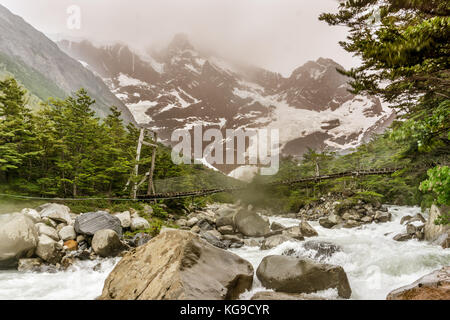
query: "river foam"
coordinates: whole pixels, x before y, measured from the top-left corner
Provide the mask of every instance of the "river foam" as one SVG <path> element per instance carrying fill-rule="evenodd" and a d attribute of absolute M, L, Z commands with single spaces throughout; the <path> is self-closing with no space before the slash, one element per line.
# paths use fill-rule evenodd
<path fill-rule="evenodd" d="M 442 267 L 450 264 L 450 249 L 445 249 L 422 241 L 412 240 L 404 242 L 398 242 L 391 239 L 398 233 L 404 232 L 405 226 L 400 225 L 400 218 L 405 215 L 414 215 L 420 212 L 419 207 L 404 207 L 390 206 L 389 210 L 393 216 L 392 222 L 378 224 L 374 223 L 357 228 L 349 229 L 324 229 L 316 222 L 310 222 L 320 235 L 311 239 L 331 242 L 340 246 L 343 250 L 322 261 L 342 266 L 347 273 L 352 291 L 352 299 L 384 299 L 391 290 L 413 282 L 424 275 Z M 66 271 L 55 273 L 23 273 L 16 271 L 0 271 L 0 300 L 9 299 L 26 299 L 75 300 L 94 299 L 101 294 L 104 282 L 119 258 L 78 262 Z M 261 251 L 258 247 L 243 247 L 231 251 L 250 261 L 256 270 L 264 256 L 276 254 L 282 254 L 285 250 L 292 249 L 299 256 L 313 257 L 315 252 L 307 250 L 302 246 L 302 242 L 287 242 L 270 250 Z M 253 291 L 244 293 L 240 298 L 248 300 L 255 292 L 265 290 L 255 276 Z M 272 217 L 270 221 L 276 221 L 286 226 L 298 225 L 300 220 Z M 315 294 L 327 298 L 337 298 L 336 290 L 331 289 Z"/>
<path fill-rule="evenodd" d="M 389 210 L 392 214 L 392 221 L 378 224 L 374 223 L 351 229 L 327 229 L 322 227 L 316 222 L 310 222 L 320 235 L 311 239 L 330 242 L 340 246 L 342 251 L 322 260 L 323 262 L 342 266 L 347 274 L 352 290 L 352 299 L 385 299 L 388 293 L 394 289 L 411 283 L 428 273 L 445 266 L 450 265 L 450 249 L 444 249 L 424 241 L 412 240 L 404 242 L 399 242 L 392 239 L 396 234 L 405 232 L 405 226 L 400 224 L 401 218 L 406 215 L 414 215 L 421 212 L 419 207 L 409 207 L 389 206 Z M 255 247 L 244 247 L 232 250 L 235 253 L 251 262 L 256 270 L 264 256 L 281 254 L 287 250 L 293 250 L 297 256 L 301 256 L 313 258 L 316 252 L 305 249 L 301 242 L 286 242 L 277 247 L 270 250 L 262 251 Z M 299 220 L 295 219 L 277 218 L 272 217 L 269 219 L 287 226 L 298 225 Z M 250 298 L 253 292 L 264 290 L 255 276 L 254 286 L 252 292 L 243 294 L 242 298 Z M 329 290 L 319 294 L 326 298 L 337 298 L 337 293 Z"/>

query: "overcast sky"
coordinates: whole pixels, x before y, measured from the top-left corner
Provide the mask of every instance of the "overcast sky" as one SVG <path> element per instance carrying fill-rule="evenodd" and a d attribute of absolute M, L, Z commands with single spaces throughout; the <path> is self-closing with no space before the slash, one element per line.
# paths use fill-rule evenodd
<path fill-rule="evenodd" d="M 224 56 L 235 58 L 288 75 L 296 68 L 309 60 L 315 60 L 319 57 L 331 58 L 348 68 L 357 64 L 357 60 L 340 48 L 338 41 L 346 38 L 346 29 L 342 27 L 331 27 L 317 19 L 321 12 L 332 12 L 337 10 L 337 0 L 0 0 L 0 3 L 22 17 L 37 29 L 47 34 L 62 34 L 104 42 L 122 41 L 134 47 L 144 48 L 152 45 L 163 46 L 178 32 L 188 33 L 194 44 L 209 47 Z M 71 30 L 67 29 L 67 8 L 72 5 L 78 5 L 81 10 L 81 30 Z"/>

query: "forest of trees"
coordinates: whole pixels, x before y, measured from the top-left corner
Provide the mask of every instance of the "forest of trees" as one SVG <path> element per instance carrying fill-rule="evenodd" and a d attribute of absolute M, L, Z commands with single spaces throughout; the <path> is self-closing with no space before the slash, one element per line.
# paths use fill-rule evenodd
<path fill-rule="evenodd" d="M 40 197 L 60 197 L 69 198 L 86 197 L 95 195 L 128 197 L 131 189 L 123 190 L 129 179 L 141 180 L 143 173 L 149 169 L 151 158 L 151 148 L 143 148 L 140 162 L 141 176 L 136 178 L 131 175 L 136 162 L 136 148 L 140 130 L 131 123 L 125 126 L 116 107 L 111 107 L 111 114 L 103 120 L 98 119 L 90 107 L 96 102 L 91 99 L 86 91 L 82 89 L 63 100 L 51 99 L 36 112 L 31 112 L 27 106 L 25 95 L 26 91 L 12 77 L 0 82 L 0 189 L 16 194 L 34 195 Z M 173 164 L 169 148 L 159 144 L 154 175 L 157 185 L 157 192 L 195 189 L 217 186 L 217 183 L 226 184 L 230 179 L 200 165 L 190 166 Z M 145 183 L 141 188 L 146 191 Z"/>

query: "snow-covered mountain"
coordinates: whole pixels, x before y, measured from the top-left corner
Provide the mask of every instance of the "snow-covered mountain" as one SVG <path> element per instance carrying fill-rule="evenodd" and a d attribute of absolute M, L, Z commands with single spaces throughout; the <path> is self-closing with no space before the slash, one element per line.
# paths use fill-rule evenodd
<path fill-rule="evenodd" d="M 191 128 L 194 123 L 223 129 L 250 128 L 276 128 L 280 130 L 280 139 L 283 154 L 300 155 L 309 147 L 319 149 L 343 150 L 352 148 L 367 140 L 373 133 L 380 132 L 390 124 L 395 116 L 392 110 L 384 105 L 376 97 L 354 96 L 348 92 L 348 79 L 335 70 L 342 67 L 331 59 L 320 58 L 316 61 L 310 61 L 298 68 L 287 78 L 279 74 L 257 67 L 240 65 L 215 56 L 204 54 L 194 48 L 187 37 L 180 34 L 163 50 L 157 54 L 139 53 L 122 44 L 96 47 L 89 42 L 59 41 L 58 46 L 101 77 L 115 95 L 129 107 L 137 122 L 149 124 L 158 131 L 163 139 L 169 139 L 173 129 Z"/>

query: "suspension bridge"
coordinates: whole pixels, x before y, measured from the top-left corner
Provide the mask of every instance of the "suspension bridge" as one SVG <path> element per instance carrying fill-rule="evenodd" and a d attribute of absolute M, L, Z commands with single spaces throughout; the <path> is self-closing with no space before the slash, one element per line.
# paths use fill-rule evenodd
<path fill-rule="evenodd" d="M 250 186 L 240 186 L 238 187 L 230 187 L 192 190 L 181 192 L 172 192 L 156 193 L 149 195 L 137 195 L 136 198 L 77 198 L 54 198 L 36 197 L 19 195 L 5 194 L 1 193 L 0 196 L 21 199 L 47 200 L 56 201 L 79 201 L 98 200 L 121 201 L 150 201 L 159 200 L 178 199 L 190 197 L 195 198 L 220 193 L 229 193 L 246 190 Z M 403 168 L 381 168 L 375 169 L 355 170 L 315 176 L 276 181 L 263 184 L 261 186 L 266 186 L 291 185 L 311 182 L 316 183 L 326 180 L 330 180 L 345 177 L 351 177 L 355 178 L 359 177 L 375 175 L 390 175 L 402 169 Z"/>
<path fill-rule="evenodd" d="M 337 179 L 343 177 L 360 177 L 374 175 L 388 175 L 393 173 L 402 169 L 403 168 L 383 168 L 379 169 L 373 169 L 350 171 L 341 172 L 333 174 L 322 175 L 278 181 L 262 184 L 267 186 L 290 185 L 311 182 L 319 182 L 325 180 Z M 174 192 L 158 193 L 151 195 L 137 196 L 137 199 L 142 200 L 152 200 L 173 199 L 191 197 L 199 197 L 218 193 L 242 191 L 248 189 L 247 185 L 240 187 L 233 187 L 209 189 L 202 189 L 183 192 Z"/>

